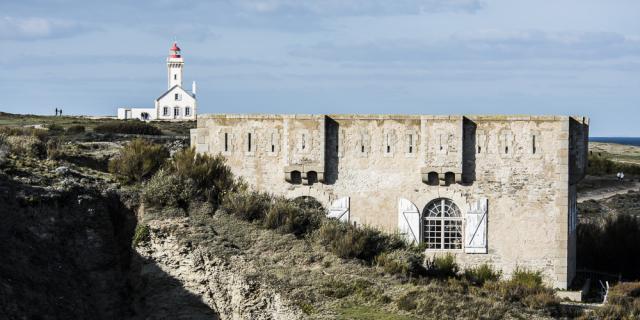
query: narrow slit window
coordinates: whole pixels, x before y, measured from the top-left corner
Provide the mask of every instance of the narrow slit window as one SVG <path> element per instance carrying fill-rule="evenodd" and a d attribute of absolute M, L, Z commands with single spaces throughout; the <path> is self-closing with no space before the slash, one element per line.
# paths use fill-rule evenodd
<path fill-rule="evenodd" d="M 364 153 L 365 152 L 365 148 L 364 145 L 361 145 L 361 153 Z"/>
<path fill-rule="evenodd" d="M 482 149 L 481 146 L 478 146 L 478 150 L 477 153 L 481 153 Z"/>
<path fill-rule="evenodd" d="M 174 74 L 174 80 L 177 80 L 177 74 Z"/>
<path fill-rule="evenodd" d="M 302 134 L 301 148 L 304 150 L 306 146 L 305 138 L 305 134 Z"/>
<path fill-rule="evenodd" d="M 386 153 L 390 153 L 391 152 L 390 141 L 390 136 L 388 133 L 386 136 Z"/>
<path fill-rule="evenodd" d="M 536 152 L 536 135 L 533 135 L 532 140 L 532 153 L 535 154 Z"/>
<path fill-rule="evenodd" d="M 413 136 L 411 133 L 408 137 L 409 143 L 409 150 L 408 148 L 409 153 L 413 153 Z"/>
<path fill-rule="evenodd" d="M 509 147 L 507 145 L 505 148 L 505 153 L 506 155 L 509 151 Z"/>
<path fill-rule="evenodd" d="M 224 133 L 224 151 L 227 152 L 228 150 L 228 133 Z"/>
<path fill-rule="evenodd" d="M 272 153 L 275 152 L 275 135 L 273 132 L 271 135 L 271 151 Z"/>
<path fill-rule="evenodd" d="M 251 139 L 252 137 L 251 133 L 248 133 L 248 151 L 251 152 L 252 148 L 252 143 Z"/>

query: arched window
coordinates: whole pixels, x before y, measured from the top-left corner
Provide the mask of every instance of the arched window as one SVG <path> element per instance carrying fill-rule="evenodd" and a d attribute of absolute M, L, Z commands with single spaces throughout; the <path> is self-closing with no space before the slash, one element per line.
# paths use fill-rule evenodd
<path fill-rule="evenodd" d="M 462 250 L 463 232 L 462 228 L 463 224 L 462 217 L 460 210 L 450 199 L 442 198 L 438 198 L 428 203 L 425 207 L 422 214 L 423 218 L 423 242 L 427 244 L 427 249 L 442 250 Z"/>

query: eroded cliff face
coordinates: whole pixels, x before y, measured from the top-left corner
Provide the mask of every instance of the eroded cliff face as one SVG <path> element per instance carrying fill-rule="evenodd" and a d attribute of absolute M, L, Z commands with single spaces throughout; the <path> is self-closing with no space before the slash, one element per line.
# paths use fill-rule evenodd
<path fill-rule="evenodd" d="M 130 295 L 128 274 L 131 259 L 130 240 L 135 223 L 130 207 L 126 206 L 115 193 L 75 188 L 60 190 L 26 184 L 0 175 L 0 318 L 7 319 L 122 319 L 132 314 L 129 302 Z"/>
<path fill-rule="evenodd" d="M 280 293 L 261 282 L 256 275 L 261 271 L 253 263 L 237 253 L 235 249 L 218 236 L 217 232 L 211 228 L 204 228 L 192 225 L 187 218 L 149 221 L 150 233 L 149 239 L 138 246 L 136 252 L 143 260 L 140 272 L 150 283 L 166 274 L 178 280 L 186 291 L 198 297 L 212 310 L 217 310 L 219 319 L 302 319 L 301 312 L 287 302 Z M 141 293 L 146 294 L 143 289 Z"/>

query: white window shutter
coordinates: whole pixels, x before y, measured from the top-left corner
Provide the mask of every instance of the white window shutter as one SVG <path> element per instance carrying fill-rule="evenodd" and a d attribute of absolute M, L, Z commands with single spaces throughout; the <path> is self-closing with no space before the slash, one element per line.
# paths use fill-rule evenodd
<path fill-rule="evenodd" d="M 465 253 L 487 253 L 487 225 L 488 201 L 486 198 L 482 198 L 472 204 L 470 210 L 466 215 L 465 238 Z"/>
<path fill-rule="evenodd" d="M 419 244 L 421 239 L 420 234 L 421 234 L 420 227 L 420 213 L 417 207 L 410 201 L 401 197 L 398 202 L 398 228 L 400 233 L 405 239 L 409 243 L 415 244 Z"/>
<path fill-rule="evenodd" d="M 332 202 L 332 206 L 328 209 L 327 216 L 329 218 L 334 218 L 344 222 L 349 222 L 350 218 L 350 211 L 349 213 L 350 205 L 350 197 L 342 197 Z"/>

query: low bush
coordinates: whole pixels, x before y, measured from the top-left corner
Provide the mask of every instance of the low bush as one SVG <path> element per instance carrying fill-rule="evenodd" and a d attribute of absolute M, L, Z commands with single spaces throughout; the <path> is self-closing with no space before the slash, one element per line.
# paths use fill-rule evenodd
<path fill-rule="evenodd" d="M 206 154 L 197 154 L 194 148 L 190 148 L 176 152 L 173 156 L 169 165 L 169 171 L 182 179 L 190 179 L 195 185 L 198 191 L 198 194 L 204 196 L 206 200 L 216 205 L 220 204 L 225 196 L 228 192 L 239 188 L 230 169 L 225 162 L 225 158 L 220 155 L 213 156 Z"/>
<path fill-rule="evenodd" d="M 506 301 L 513 302 L 518 302 L 531 308 L 540 309 L 555 307 L 559 305 L 560 300 L 556 297 L 553 289 L 544 286 L 542 276 L 540 272 L 517 267 L 514 271 L 510 279 L 506 281 L 487 282 L 484 287 Z"/>
<path fill-rule="evenodd" d="M 371 263 L 377 255 L 385 251 L 404 248 L 404 242 L 396 236 L 386 234 L 376 229 L 367 226 L 357 227 L 335 220 L 325 220 L 319 229 L 317 234 L 320 242 L 340 258 L 356 258 Z"/>
<path fill-rule="evenodd" d="M 47 141 L 48 134 L 47 130 L 31 128 L 29 127 L 25 128 L 21 127 L 10 127 L 6 126 L 4 127 L 0 127 L 0 134 L 3 134 L 7 136 L 32 136 L 43 142 Z"/>
<path fill-rule="evenodd" d="M 400 249 L 388 252 L 384 252 L 378 255 L 375 259 L 376 265 L 381 266 L 386 273 L 411 277 L 416 277 L 426 275 L 426 270 L 423 265 L 424 259 L 424 255 L 414 250 Z"/>
<path fill-rule="evenodd" d="M 406 311 L 410 311 L 416 309 L 418 305 L 417 301 L 420 295 L 421 294 L 417 291 L 411 291 L 400 297 L 396 302 L 398 309 Z"/>
<path fill-rule="evenodd" d="M 60 139 L 58 138 L 52 138 L 47 141 L 46 146 L 46 154 L 48 159 L 60 159 L 62 155 L 61 145 L 62 143 Z"/>
<path fill-rule="evenodd" d="M 159 169 L 169 155 L 167 150 L 161 145 L 155 144 L 143 139 L 134 139 L 121 150 L 119 154 L 109 161 L 109 171 L 117 176 L 123 183 L 138 183 L 149 177 Z"/>
<path fill-rule="evenodd" d="M 4 165 L 7 161 L 8 154 L 10 149 L 8 144 L 6 140 L 6 136 L 4 134 L 0 134 L 0 166 Z"/>
<path fill-rule="evenodd" d="M 77 134 L 84 133 L 86 130 L 85 126 L 81 125 L 72 125 L 66 129 L 66 132 L 70 134 Z"/>
<path fill-rule="evenodd" d="M 94 130 L 95 132 L 100 133 L 129 134 L 154 135 L 161 135 L 162 133 L 160 129 L 150 124 L 141 121 L 135 120 L 128 120 L 126 121 L 114 121 L 101 124 L 95 127 Z"/>
<path fill-rule="evenodd" d="M 448 253 L 444 255 L 438 255 L 434 256 L 426 261 L 427 274 L 431 276 L 436 277 L 443 278 L 454 277 L 458 274 L 459 268 L 455 260 L 455 255 Z"/>
<path fill-rule="evenodd" d="M 45 144 L 41 140 L 34 136 L 6 136 L 6 142 L 9 147 L 10 152 L 19 155 L 32 157 L 37 158 L 43 158 L 46 154 L 46 148 Z"/>
<path fill-rule="evenodd" d="M 485 283 L 489 281 L 499 281 L 502 275 L 502 272 L 498 270 L 494 270 L 491 265 L 485 264 L 481 264 L 481 265 L 465 269 L 463 273 L 464 276 L 470 283 L 481 286 Z"/>
<path fill-rule="evenodd" d="M 230 193 L 225 196 L 222 202 L 221 207 L 224 211 L 241 219 L 247 221 L 263 220 L 266 213 L 269 209 L 273 198 L 269 194 L 253 191 L 242 191 L 244 192 Z"/>
<path fill-rule="evenodd" d="M 354 293 L 355 288 L 348 283 L 347 283 L 332 279 L 333 280 L 326 281 L 323 286 L 322 294 L 328 297 L 336 298 L 340 299 L 350 295 Z"/>
<path fill-rule="evenodd" d="M 623 172 L 627 174 L 640 174 L 640 166 L 633 164 L 616 162 L 604 157 L 597 156 L 589 156 L 588 161 L 587 174 L 601 176 L 599 175 L 613 174 L 619 172 Z"/>
<path fill-rule="evenodd" d="M 321 209 L 302 205 L 298 202 L 283 198 L 277 198 L 273 204 L 269 208 L 264 219 L 264 225 L 268 228 L 277 230 L 283 233 L 291 233 L 298 237 L 310 233 L 318 228 L 325 214 Z"/>
<path fill-rule="evenodd" d="M 142 199 L 147 206 L 152 207 L 176 207 L 186 209 L 193 196 L 197 192 L 195 184 L 191 179 L 183 179 L 166 171 L 161 169 L 146 182 L 142 191 Z"/>
<path fill-rule="evenodd" d="M 53 123 L 55 124 L 51 124 L 47 125 L 47 128 L 50 132 L 55 133 L 59 133 L 64 131 L 64 128 L 60 125 Z"/>
<path fill-rule="evenodd" d="M 616 285 L 609 290 L 608 299 L 605 305 L 595 311 L 593 315 L 595 319 L 624 319 L 622 320 L 640 319 L 640 282 L 628 282 L 626 283 L 620 283 Z"/>
<path fill-rule="evenodd" d="M 148 225 L 144 224 L 138 224 L 135 229 L 132 241 L 132 247 L 136 247 L 140 244 L 146 242 L 150 240 L 150 229 Z"/>

